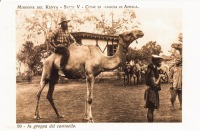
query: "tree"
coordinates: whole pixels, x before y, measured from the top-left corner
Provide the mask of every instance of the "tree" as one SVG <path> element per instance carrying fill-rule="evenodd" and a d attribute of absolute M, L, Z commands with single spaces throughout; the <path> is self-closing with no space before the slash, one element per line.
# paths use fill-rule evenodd
<path fill-rule="evenodd" d="M 162 50 L 160 45 L 155 42 L 157 41 L 151 41 L 146 44 L 147 45 L 142 46 L 141 50 L 142 52 L 142 56 L 143 60 L 147 61 L 149 64 L 151 61 L 151 57 L 153 54 L 158 55 L 163 52 L 162 51 Z"/>
<path fill-rule="evenodd" d="M 59 25 L 59 21 L 61 17 L 65 15 L 63 12 L 59 11 L 50 11 L 36 10 L 31 13 L 33 14 L 26 16 L 27 15 L 22 16 L 24 15 L 20 15 L 24 13 L 21 11 L 17 11 L 17 14 L 20 19 L 24 19 L 24 23 L 25 24 L 17 23 L 17 29 L 24 29 L 28 30 L 24 33 L 23 37 L 24 36 L 26 41 L 29 40 L 33 39 L 36 40 L 36 37 L 40 35 L 41 35 L 45 38 L 42 40 L 44 40 L 46 45 L 47 51 L 49 50 L 49 46 L 47 42 L 46 44 L 46 40 L 51 30 L 55 30 Z M 34 41 L 37 42 L 39 41 Z"/>
<path fill-rule="evenodd" d="M 135 10 L 128 9 L 124 10 L 123 13 L 123 17 L 119 17 L 117 13 L 118 12 L 102 12 L 101 16 L 96 14 L 94 10 L 86 9 L 81 12 L 81 16 L 76 14 L 80 14 L 80 10 L 75 10 L 71 11 L 65 10 L 60 11 L 50 10 L 37 10 L 31 11 L 27 14 L 20 10 L 16 12 L 17 18 L 17 26 L 16 24 L 17 29 L 22 30 L 20 29 L 25 29 L 26 31 L 23 30 L 24 34 L 23 35 L 25 41 L 33 41 L 34 43 L 38 43 L 37 38 L 35 37 L 41 36 L 43 37 L 48 51 L 49 47 L 48 43 L 45 41 L 48 36 L 50 31 L 54 30 L 59 27 L 59 21 L 62 16 L 67 16 L 67 18 L 71 20 L 69 24 L 69 30 L 73 32 L 84 31 L 109 35 L 118 35 L 118 34 L 127 30 L 131 30 L 139 25 L 139 24 L 136 20 L 136 15 L 134 11 Z M 39 44 L 43 44 L 40 38 Z M 91 27 L 89 28 L 85 28 L 85 30 L 81 30 L 85 27 Z M 105 16 L 105 13 L 109 13 L 108 16 Z"/>
<path fill-rule="evenodd" d="M 22 63 L 28 66 L 28 75 L 31 76 L 35 75 L 37 72 L 38 67 L 40 67 L 40 69 L 42 65 L 41 60 L 43 57 L 43 50 L 47 49 L 46 48 L 44 44 L 43 45 L 35 46 L 34 48 L 34 44 L 30 41 L 26 41 L 24 45 L 23 43 L 23 47 L 22 49 L 17 55 L 17 60 Z"/>
<path fill-rule="evenodd" d="M 143 48 L 139 49 L 129 47 L 128 51 L 127 60 L 127 61 L 134 60 L 138 60 L 143 61 L 143 60 L 149 63 L 151 62 L 151 57 L 153 54 L 158 55 L 163 52 L 162 51 L 162 50 L 160 45 L 155 42 L 157 41 L 150 41 L 145 45 L 141 47 Z"/>
<path fill-rule="evenodd" d="M 141 49 L 138 49 L 129 47 L 128 50 L 127 60 L 129 61 L 132 60 L 143 60 L 142 55 L 143 57 Z"/>
<path fill-rule="evenodd" d="M 98 31 L 101 31 L 102 34 L 111 35 L 117 35 L 121 32 L 125 32 L 124 31 L 133 29 L 137 27 L 139 27 L 137 26 L 141 24 L 134 19 L 136 19 L 136 15 L 134 11 L 132 10 L 127 10 L 127 9 L 123 11 L 123 17 L 116 17 L 116 15 L 119 15 L 113 12 L 110 12 L 109 18 L 106 18 L 104 14 L 102 13 L 100 17 L 100 18 L 97 19 L 97 26 L 96 26 Z M 109 20 L 111 17 L 111 22 Z M 109 24 L 111 23 L 111 25 Z"/>
<path fill-rule="evenodd" d="M 21 56 L 23 55 L 18 53 L 16 57 L 17 61 L 18 60 L 16 64 L 17 66 L 16 65 L 17 74 L 21 75 L 19 74 L 21 74 L 21 69 L 22 61 L 24 61 L 24 57 Z"/>

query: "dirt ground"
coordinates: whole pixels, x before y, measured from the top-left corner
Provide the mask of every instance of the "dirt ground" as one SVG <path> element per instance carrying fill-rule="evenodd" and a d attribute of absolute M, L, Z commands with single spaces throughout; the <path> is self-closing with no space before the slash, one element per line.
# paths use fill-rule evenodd
<path fill-rule="evenodd" d="M 66 116 L 63 118 L 57 119 L 52 107 L 46 98 L 47 93 L 48 89 L 48 84 L 45 88 L 42 93 L 39 106 L 40 116 L 43 118 L 39 120 L 34 120 L 34 114 L 36 102 L 36 93 L 39 88 L 39 77 L 37 77 L 30 83 L 16 83 L 16 122 L 19 123 L 86 123 L 83 119 L 84 115 L 86 91 L 86 87 L 85 80 L 68 80 L 68 83 L 64 84 L 57 84 L 53 94 L 55 104 L 59 112 Z M 144 92 L 147 86 L 143 85 L 135 86 L 135 85 L 123 87 L 123 80 L 119 80 L 112 78 L 114 79 L 103 79 L 95 81 L 94 92 L 94 96 L 92 108 L 94 121 L 97 123 L 128 123 L 147 122 L 146 115 L 147 111 L 144 107 Z M 179 107 L 179 103 L 177 99 L 174 107 L 178 108 L 174 111 L 170 111 L 170 103 L 169 84 L 162 84 L 162 89 L 160 92 L 160 109 L 155 111 L 155 122 L 182 122 L 182 110 L 178 109 Z"/>

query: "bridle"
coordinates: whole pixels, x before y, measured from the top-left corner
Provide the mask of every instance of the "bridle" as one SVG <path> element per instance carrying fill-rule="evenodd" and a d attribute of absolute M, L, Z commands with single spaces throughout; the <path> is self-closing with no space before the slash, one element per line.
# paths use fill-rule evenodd
<path fill-rule="evenodd" d="M 122 38 L 122 39 L 125 44 L 124 45 L 122 44 L 118 44 L 123 47 L 123 48 L 127 53 L 128 49 L 128 45 L 125 41 L 124 37 L 123 36 L 119 36 L 118 40 L 119 39 Z M 135 41 L 135 37 L 133 36 L 131 36 L 130 39 L 134 38 Z"/>

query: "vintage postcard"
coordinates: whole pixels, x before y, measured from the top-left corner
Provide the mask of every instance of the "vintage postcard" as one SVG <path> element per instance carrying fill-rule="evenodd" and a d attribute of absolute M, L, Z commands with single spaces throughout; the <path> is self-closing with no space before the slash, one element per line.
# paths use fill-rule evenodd
<path fill-rule="evenodd" d="M 1 79 L 3 83 L 1 96 L 3 107 L 0 129 L 6 130 L 35 129 L 67 129 L 78 130 L 87 129 L 91 130 L 102 129 L 130 130 L 135 129 L 144 130 L 149 129 L 170 130 L 177 126 L 181 130 L 188 128 L 198 129 L 197 119 L 199 115 L 198 110 L 198 95 L 199 89 L 195 88 L 198 75 L 198 70 L 194 73 L 188 71 L 192 68 L 191 63 L 199 63 L 195 60 L 198 55 L 198 47 L 190 42 L 191 39 L 195 40 L 194 36 L 189 33 L 196 29 L 194 25 L 199 22 L 193 22 L 199 12 L 196 8 L 196 4 L 188 1 L 145 1 L 141 0 L 133 1 L 105 1 L 101 2 L 83 1 L 41 1 L 37 0 L 25 1 L 16 0 L 10 1 L 0 0 L 1 14 L 1 29 L 0 33 L 2 37 L 2 48 L 1 57 L 3 61 L 2 68 Z"/>

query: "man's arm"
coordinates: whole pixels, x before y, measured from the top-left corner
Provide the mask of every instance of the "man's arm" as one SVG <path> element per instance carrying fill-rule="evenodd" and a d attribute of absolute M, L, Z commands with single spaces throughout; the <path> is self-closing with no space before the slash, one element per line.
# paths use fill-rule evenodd
<path fill-rule="evenodd" d="M 57 47 L 55 43 L 56 38 L 58 34 L 58 31 L 54 31 L 56 32 L 52 32 L 48 37 L 47 40 L 48 44 L 52 45 L 55 49 Z"/>
<path fill-rule="evenodd" d="M 76 41 L 76 39 L 72 36 L 74 35 L 69 34 L 71 41 L 73 41 L 76 45 L 80 46 Z"/>
<path fill-rule="evenodd" d="M 150 76 L 151 85 L 154 87 L 158 86 L 160 80 L 162 76 L 160 73 L 158 79 L 155 78 L 155 74 L 154 74 L 153 70 L 149 70 Z"/>
<path fill-rule="evenodd" d="M 159 74 L 159 78 L 157 79 L 154 78 L 156 77 L 151 77 L 152 84 L 155 86 L 158 86 L 160 80 L 162 76 Z"/>

